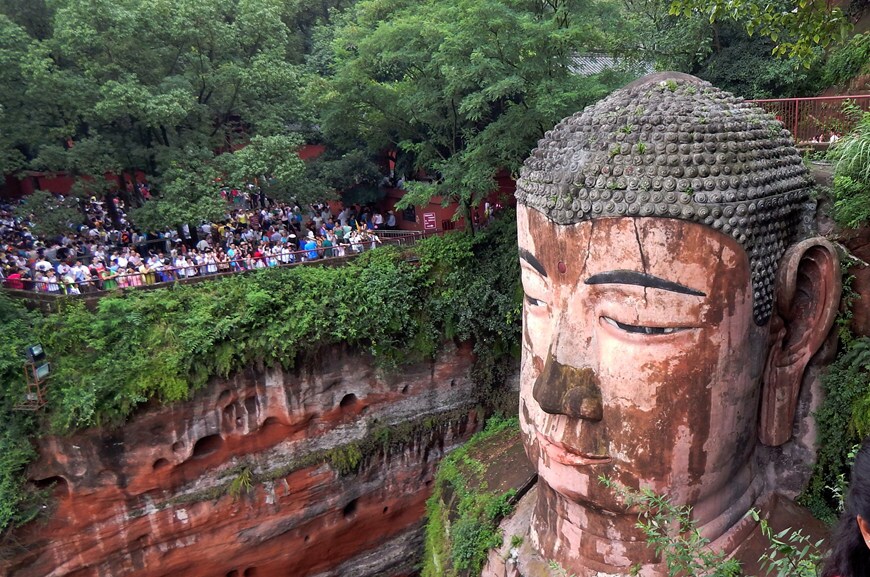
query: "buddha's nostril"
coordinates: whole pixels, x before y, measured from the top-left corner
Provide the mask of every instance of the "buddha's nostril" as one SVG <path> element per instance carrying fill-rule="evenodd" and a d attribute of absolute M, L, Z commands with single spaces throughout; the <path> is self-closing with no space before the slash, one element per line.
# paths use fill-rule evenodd
<path fill-rule="evenodd" d="M 556 361 L 552 355 L 548 355 L 545 365 L 539 377 L 533 387 L 532 395 L 544 411 L 551 414 L 563 414 L 570 417 L 591 420 L 601 420 L 603 413 L 603 408 L 600 389 L 597 376 L 591 368 L 578 368 L 562 365 Z"/>
<path fill-rule="evenodd" d="M 563 396 L 563 412 L 568 416 L 590 420 L 601 420 L 603 413 L 600 391 L 598 389 L 597 385 L 590 387 L 588 386 L 576 387 L 565 392 Z"/>

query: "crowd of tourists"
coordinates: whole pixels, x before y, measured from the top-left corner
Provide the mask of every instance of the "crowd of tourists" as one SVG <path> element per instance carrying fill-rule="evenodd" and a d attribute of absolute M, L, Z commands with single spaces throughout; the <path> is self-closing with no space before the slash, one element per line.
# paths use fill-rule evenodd
<path fill-rule="evenodd" d="M 326 204 L 300 205 L 272 202 L 263 195 L 245 195 L 244 201 L 233 200 L 224 219 L 219 222 L 202 222 L 197 226 L 186 225 L 156 234 L 141 234 L 128 220 L 123 202 L 117 198 L 107 203 L 92 198 L 83 205 L 83 224 L 56 238 L 43 238 L 31 233 L 38 215 L 16 216 L 11 205 L 0 205 L 0 279 L 7 288 L 55 293 L 75 294 L 172 281 L 205 275 L 265 268 L 359 253 L 383 243 L 382 231 L 397 229 L 396 215 L 391 210 L 385 215 L 374 209 L 357 205 L 344 207 L 335 215 Z"/>

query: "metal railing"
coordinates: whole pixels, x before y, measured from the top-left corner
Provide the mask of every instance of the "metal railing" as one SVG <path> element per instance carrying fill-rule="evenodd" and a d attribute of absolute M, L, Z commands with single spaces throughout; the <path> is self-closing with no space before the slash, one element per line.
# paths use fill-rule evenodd
<path fill-rule="evenodd" d="M 814 142 L 829 142 L 832 132 L 841 137 L 854 127 L 856 121 L 845 114 L 843 110 L 843 104 L 848 101 L 864 111 L 870 110 L 870 94 L 866 95 L 821 97 L 751 100 L 781 121 L 792 134 L 797 143 Z"/>
<path fill-rule="evenodd" d="M 277 268 L 357 256 L 380 245 L 408 246 L 423 238 L 443 234 L 445 231 L 390 231 L 397 233 L 387 238 L 376 240 L 370 239 L 363 242 L 341 244 L 313 249 L 282 252 L 277 255 L 256 257 L 250 256 L 231 260 L 194 264 L 180 267 L 173 265 L 163 265 L 159 269 L 129 273 L 116 273 L 103 269 L 99 277 L 84 281 L 65 282 L 58 278 L 52 280 L 6 279 L 2 288 L 57 295 L 92 295 L 111 292 L 120 288 L 129 288 L 165 285 L 175 282 L 270 268 Z"/>

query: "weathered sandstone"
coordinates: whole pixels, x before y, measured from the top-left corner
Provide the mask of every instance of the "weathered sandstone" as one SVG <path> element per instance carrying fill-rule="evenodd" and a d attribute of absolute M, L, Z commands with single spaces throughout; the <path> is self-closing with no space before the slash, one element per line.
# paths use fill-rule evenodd
<path fill-rule="evenodd" d="M 13 577 L 224 576 L 230 577 L 402 575 L 412 570 L 419 556 L 420 525 L 435 466 L 444 452 L 466 439 L 478 428 L 472 384 L 467 374 L 472 361 L 469 349 L 449 349 L 432 362 L 413 365 L 384 375 L 367 356 L 336 349 L 296 370 L 253 368 L 225 379 L 214 379 L 189 402 L 143 410 L 122 427 L 92 429 L 70 437 L 45 437 L 39 445 L 40 458 L 28 471 L 34 482 L 54 486 L 58 506 L 46 523 L 34 523 L 16 536 L 19 542 L 11 558 L 0 562 L 0 573 Z"/>

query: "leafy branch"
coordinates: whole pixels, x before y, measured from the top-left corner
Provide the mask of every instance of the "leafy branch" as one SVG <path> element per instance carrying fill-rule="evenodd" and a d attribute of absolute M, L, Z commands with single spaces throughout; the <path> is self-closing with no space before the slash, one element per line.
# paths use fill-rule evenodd
<path fill-rule="evenodd" d="M 715 577 L 736 577 L 741 574 L 739 562 L 734 559 L 729 559 L 726 554 L 709 548 L 710 540 L 702 536 L 691 515 L 691 506 L 676 506 L 665 496 L 656 493 L 648 488 L 633 490 L 605 476 L 600 476 L 598 480 L 604 486 L 613 490 L 624 502 L 627 509 L 634 507 L 638 510 L 638 519 L 637 526 L 644 534 L 650 547 L 654 548 L 657 556 L 663 558 L 667 567 L 669 576 L 674 577 L 685 575 L 709 575 Z M 634 566 L 632 574 L 636 575 L 641 568 Z"/>

